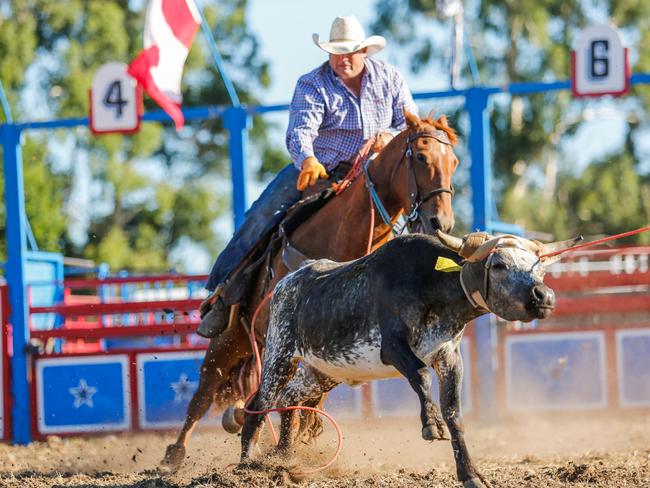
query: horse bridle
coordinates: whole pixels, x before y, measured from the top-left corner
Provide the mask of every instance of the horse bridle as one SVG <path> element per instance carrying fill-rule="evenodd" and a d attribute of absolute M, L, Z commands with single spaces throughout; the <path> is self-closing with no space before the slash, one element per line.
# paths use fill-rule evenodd
<path fill-rule="evenodd" d="M 452 146 L 446 131 L 437 129 L 429 131 L 422 131 L 411 134 L 407 137 L 407 143 L 400 161 L 406 158 L 407 162 L 407 190 L 409 195 L 410 207 L 408 215 L 406 216 L 407 222 L 413 222 L 421 218 L 419 211 L 420 205 L 436 195 L 442 193 L 448 193 L 453 196 L 455 191 L 452 184 L 450 188 L 441 187 L 430 191 L 423 196 L 421 196 L 415 173 L 415 168 L 413 162 L 413 156 L 412 143 L 419 138 L 424 137 L 430 137 L 445 145 Z M 363 166 L 366 179 L 366 185 L 384 223 L 389 226 L 394 234 L 400 234 L 403 228 L 398 233 L 394 228 L 389 215 L 375 189 L 375 185 L 370 176 L 368 170 L 368 165 L 372 160 L 370 157 Z M 392 179 L 399 164 L 396 165 L 391 178 Z"/>
<path fill-rule="evenodd" d="M 407 161 L 408 176 L 407 185 L 411 207 L 406 220 L 414 221 L 420 218 L 419 210 L 419 206 L 437 194 L 444 193 L 448 193 L 453 197 L 455 191 L 452 184 L 449 188 L 441 187 L 430 191 L 421 197 L 417 181 L 413 159 L 413 154 L 412 143 L 422 137 L 429 137 L 434 139 L 443 144 L 450 146 L 452 145 L 446 132 L 439 129 L 431 131 L 423 131 L 417 132 L 408 136 L 403 158 L 406 157 Z"/>

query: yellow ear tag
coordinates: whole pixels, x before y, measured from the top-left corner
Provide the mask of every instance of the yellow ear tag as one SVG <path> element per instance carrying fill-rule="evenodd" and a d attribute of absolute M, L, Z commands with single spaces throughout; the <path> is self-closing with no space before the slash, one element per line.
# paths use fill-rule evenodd
<path fill-rule="evenodd" d="M 440 256 L 439 256 L 436 262 L 435 267 L 435 271 L 448 272 L 457 272 L 461 271 L 461 267 L 457 263 L 450 259 Z"/>

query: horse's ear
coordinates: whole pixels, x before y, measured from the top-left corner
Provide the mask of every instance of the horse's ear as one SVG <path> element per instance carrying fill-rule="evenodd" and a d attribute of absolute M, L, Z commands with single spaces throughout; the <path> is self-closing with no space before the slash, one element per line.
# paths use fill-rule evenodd
<path fill-rule="evenodd" d="M 446 116 L 446 115 L 442 114 L 437 120 L 438 123 L 446 127 L 449 127 L 448 120 Z"/>
<path fill-rule="evenodd" d="M 404 111 L 403 109 L 404 115 L 407 125 L 410 129 L 414 129 L 418 127 L 420 123 L 420 120 L 417 115 L 412 114 L 408 110 L 404 109 Z"/>

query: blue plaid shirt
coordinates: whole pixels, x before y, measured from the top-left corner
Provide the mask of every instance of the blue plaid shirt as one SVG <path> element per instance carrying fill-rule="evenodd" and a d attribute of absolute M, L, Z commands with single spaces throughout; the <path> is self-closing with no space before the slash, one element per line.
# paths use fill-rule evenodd
<path fill-rule="evenodd" d="M 355 155 L 366 141 L 381 130 L 400 129 L 405 127 L 403 108 L 417 115 L 417 108 L 401 74 L 391 65 L 366 57 L 360 97 L 356 97 L 335 74 L 327 61 L 298 80 L 290 107 L 290 115 L 286 138 L 287 148 L 296 167 L 300 170 L 302 161 L 309 156 L 314 156 L 330 171 L 342 161 L 347 161 Z"/>

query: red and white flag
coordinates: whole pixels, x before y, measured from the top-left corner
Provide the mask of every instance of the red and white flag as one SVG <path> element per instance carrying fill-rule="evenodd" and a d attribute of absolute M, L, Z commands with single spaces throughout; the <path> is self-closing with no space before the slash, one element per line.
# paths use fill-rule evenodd
<path fill-rule="evenodd" d="M 147 8 L 144 33 L 144 49 L 129 66 L 128 73 L 135 78 L 148 94 L 174 121 L 178 131 L 183 127 L 184 119 L 181 109 L 181 82 L 183 67 L 195 35 L 201 23 L 201 17 L 193 0 L 150 0 Z"/>

